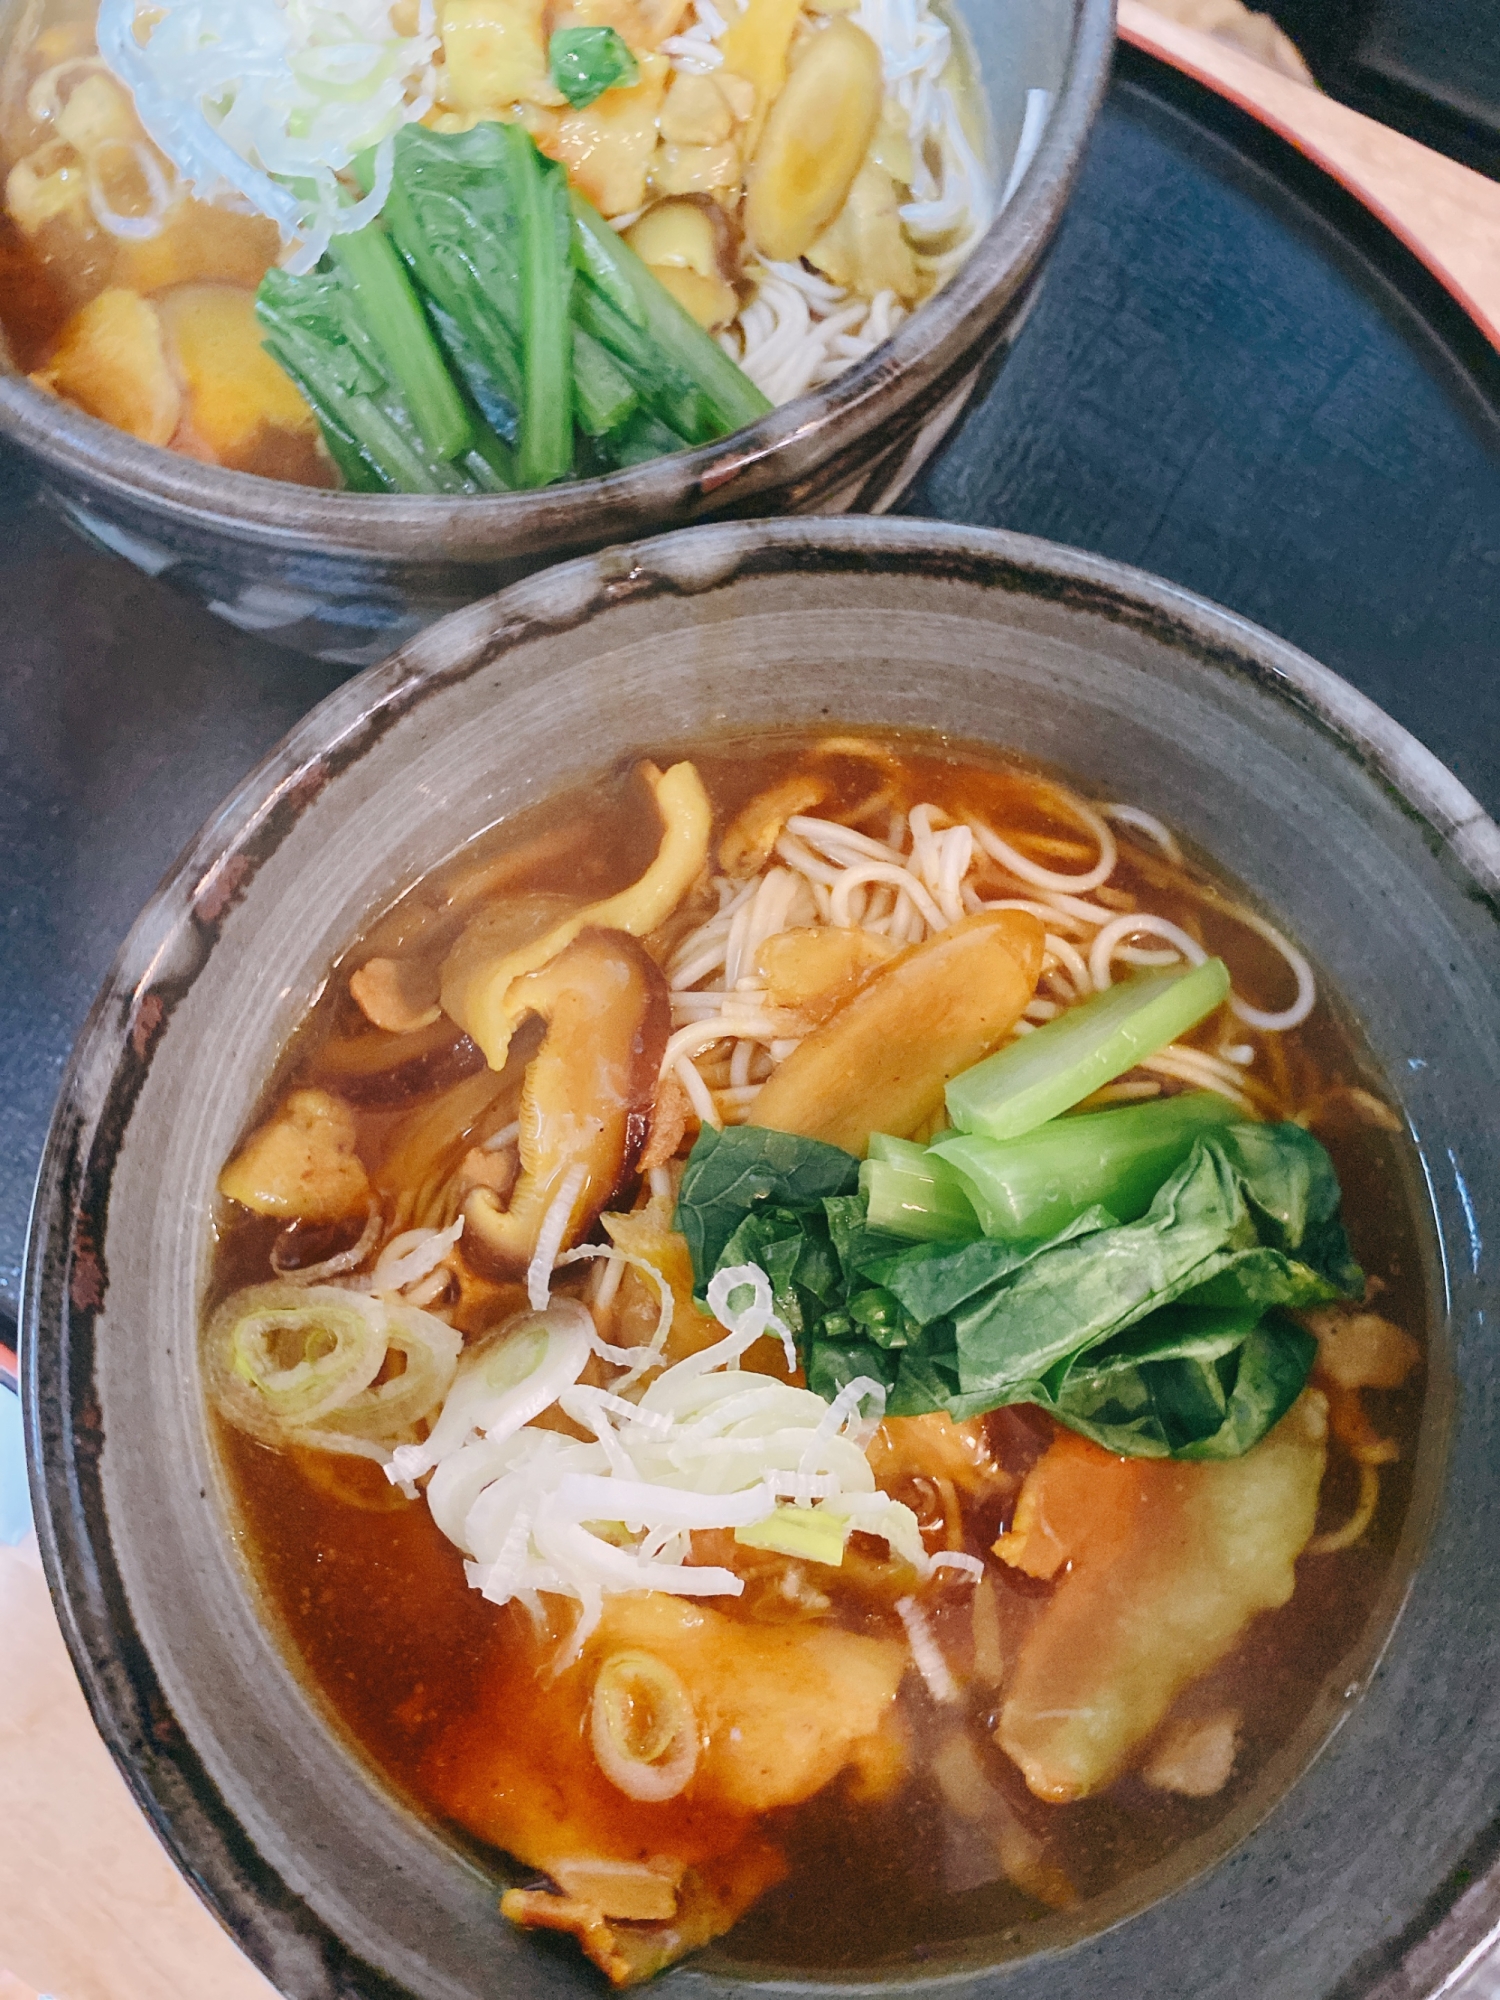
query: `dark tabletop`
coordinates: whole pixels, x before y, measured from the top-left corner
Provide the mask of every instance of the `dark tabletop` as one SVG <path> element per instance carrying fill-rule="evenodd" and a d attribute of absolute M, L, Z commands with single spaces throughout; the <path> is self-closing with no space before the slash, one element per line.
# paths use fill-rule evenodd
<path fill-rule="evenodd" d="M 1500 427 L 1493 363 L 1408 259 L 1280 148 L 1209 97 L 1126 54 L 1038 306 L 995 390 L 908 502 L 906 511 L 1013 527 L 1151 568 L 1262 622 L 1347 676 L 1425 741 L 1489 807 L 1500 811 Z M 116 948 L 161 874 L 236 779 L 342 676 L 234 631 L 123 565 L 87 549 L 40 507 L 21 471 L 0 453 L 0 1299 L 14 1305 L 31 1186 L 66 1053 Z"/>

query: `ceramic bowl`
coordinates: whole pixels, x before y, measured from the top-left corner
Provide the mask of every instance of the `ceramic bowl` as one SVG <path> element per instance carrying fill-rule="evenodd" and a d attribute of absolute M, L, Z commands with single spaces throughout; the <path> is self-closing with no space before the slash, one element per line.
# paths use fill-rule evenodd
<path fill-rule="evenodd" d="M 0 432 L 37 467 L 47 497 L 83 535 L 202 601 L 233 624 L 327 661 L 368 666 L 442 615 L 564 557 L 706 518 L 881 510 L 890 506 L 990 379 L 1023 323 L 1075 178 L 1110 70 L 1114 0 L 953 0 L 980 65 L 994 161 L 1014 158 L 1030 87 L 1048 90 L 1054 101 L 1043 141 L 1019 187 L 955 280 L 862 364 L 719 443 L 611 476 L 528 493 L 484 498 L 376 497 L 317 491 L 207 466 L 139 442 L 43 393 L 0 363 Z M 0 48 L 22 12 L 21 0 L 0 0 Z"/>
<path fill-rule="evenodd" d="M 1396 1576 L 1261 1797 L 1185 1861 L 1149 1908 L 1095 1908 L 842 1984 L 1046 2000 L 1106 1989 L 1116 2000 L 1317 2000 L 1430 1991 L 1484 1922 L 1500 1780 L 1500 1423 L 1493 1357 L 1492 1246 L 1500 1234 L 1500 832 L 1423 749 L 1333 674 L 1240 619 L 1122 566 L 1016 537 L 911 521 L 710 525 L 566 565 L 457 614 L 322 703 L 205 827 L 141 917 L 87 1023 L 68 1074 L 42 1171 L 26 1278 L 24 1340 L 34 1491 L 44 1555 L 70 1648 L 99 1725 L 145 1809 L 184 1869 L 274 1983 L 295 2000 L 451 2000 L 588 1993 L 592 1975 L 511 1932 L 495 1912 L 497 1878 L 401 1805 L 331 1730 L 271 1639 L 234 1546 L 198 1377 L 194 1316 L 210 1261 L 213 1181 L 285 1040 L 340 951 L 393 896 L 467 837 L 644 746 L 784 723 L 915 726 L 1008 746 L 1150 806 L 1234 871 L 1313 953 L 1358 1020 L 1406 1123 L 1434 1341 L 1427 1412 Z M 734 1960 L 732 1938 L 664 1981 L 680 1997 L 788 1990 Z"/>

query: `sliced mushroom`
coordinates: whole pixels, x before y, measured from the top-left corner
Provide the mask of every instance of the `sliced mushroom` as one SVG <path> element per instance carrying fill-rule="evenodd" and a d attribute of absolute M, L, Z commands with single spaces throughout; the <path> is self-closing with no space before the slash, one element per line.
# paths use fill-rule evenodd
<path fill-rule="evenodd" d="M 596 1902 L 537 1890 L 508 1889 L 501 1901 L 501 1914 L 521 1927 L 549 1929 L 573 1935 L 587 1958 L 617 1987 L 638 1985 L 724 1932 L 786 1873 L 786 1863 L 779 1850 L 757 1835 L 749 1834 L 733 1852 L 685 1871 L 670 1920 L 651 1922 L 607 1917 Z"/>
<path fill-rule="evenodd" d="M 738 309 L 738 296 L 731 281 L 734 274 L 733 250 L 723 212 L 712 199 L 684 196 L 655 203 L 626 233 L 626 240 L 670 292 L 702 324 L 709 327 L 727 323 Z M 677 80 L 714 86 L 708 77 L 690 77 L 685 73 Z M 738 179 L 737 155 L 733 178 Z"/>
<path fill-rule="evenodd" d="M 832 789 L 831 781 L 825 777 L 806 772 L 794 774 L 751 799 L 731 821 L 719 843 L 719 863 L 726 874 L 745 878 L 758 872 L 772 854 L 790 816 L 811 812 L 827 799 Z"/>
<path fill-rule="evenodd" d="M 750 171 L 745 215 L 747 234 L 763 255 L 775 260 L 796 260 L 842 210 L 878 126 L 884 93 L 881 52 L 871 37 L 848 20 L 837 20 L 814 36 L 771 107 Z"/>
<path fill-rule="evenodd" d="M 606 1917 L 636 1921 L 664 1921 L 676 1915 L 679 1889 L 685 1870 L 682 1864 L 668 1858 L 647 1862 L 586 1856 L 552 1863 L 550 1873 L 566 1897 L 590 1904 Z"/>
<path fill-rule="evenodd" d="M 372 1176 L 393 1204 L 392 1229 L 447 1226 L 460 1207 L 453 1181 L 467 1152 L 516 1120 L 526 1061 L 535 1051 L 530 1034 L 524 1030 L 511 1063 L 501 1075 L 483 1067 L 429 1101 L 418 1105 L 393 1125 Z"/>
<path fill-rule="evenodd" d="M 824 926 L 785 930 L 764 941 L 756 954 L 757 969 L 765 979 L 770 1006 L 804 1012 L 813 1023 L 821 1022 L 843 1005 L 866 978 L 898 955 L 900 947 L 880 935 L 859 929 L 840 929 Z"/>
<path fill-rule="evenodd" d="M 442 1016 L 430 1026 L 403 1036 L 380 1031 L 352 1036 L 326 1044 L 319 1057 L 320 1071 L 351 1104 L 393 1110 L 449 1086 L 485 1066 L 483 1055 L 469 1038 Z"/>
<path fill-rule="evenodd" d="M 706 865 L 713 813 L 695 766 L 683 762 L 662 773 L 649 764 L 643 769 L 663 822 L 663 836 L 655 860 L 635 883 L 607 899 L 569 914 L 538 935 L 508 943 L 490 911 L 483 913 L 468 926 L 442 968 L 441 997 L 444 1010 L 475 1041 L 494 1070 L 503 1067 L 515 1027 L 533 1008 L 515 989 L 524 977 L 546 966 L 586 928 L 608 929 L 639 937 L 649 935 L 671 914 Z"/>
<path fill-rule="evenodd" d="M 349 992 L 368 1021 L 377 1028 L 396 1034 L 407 1034 L 430 1026 L 440 1018 L 436 969 L 418 960 L 375 956 L 350 974 Z"/>
<path fill-rule="evenodd" d="M 862 1156 L 872 1131 L 909 1135 L 940 1106 L 946 1082 L 994 1050 L 1014 1026 L 1036 989 L 1045 935 L 1038 919 L 1024 911 L 981 911 L 896 957 L 854 990 L 853 997 L 801 1043 L 773 1074 L 752 1105 L 749 1123 L 817 1138 Z"/>
<path fill-rule="evenodd" d="M 340 1099 L 318 1089 L 293 1091 L 272 1119 L 256 1130 L 219 1175 L 219 1192 L 258 1214 L 321 1222 L 335 1221 L 354 1212 L 368 1200 L 370 1189 L 366 1170 L 355 1150 L 356 1129 L 352 1112 Z"/>
<path fill-rule="evenodd" d="M 548 1024 L 546 1038 L 526 1074 L 520 1113 L 521 1174 L 508 1208 L 487 1188 L 476 1189 L 465 1199 L 465 1254 L 504 1275 L 525 1270 L 536 1248 L 543 1221 L 570 1171 L 584 1169 L 559 1248 L 574 1244 L 634 1168 L 645 1142 L 662 1054 L 671 1028 L 668 988 L 660 969 L 636 940 L 623 932 L 591 929 L 581 933 L 546 966 L 517 980 L 513 1002 L 519 1018 L 534 1013 Z"/>

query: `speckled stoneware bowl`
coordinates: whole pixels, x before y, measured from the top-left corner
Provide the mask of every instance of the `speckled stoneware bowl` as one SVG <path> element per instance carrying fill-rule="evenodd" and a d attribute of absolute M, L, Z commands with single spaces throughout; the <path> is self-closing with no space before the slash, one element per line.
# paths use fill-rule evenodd
<path fill-rule="evenodd" d="M 597 1991 L 571 1957 L 515 1936 L 496 1913 L 497 1879 L 403 1807 L 332 1731 L 271 1640 L 228 1531 L 224 1490 L 200 1395 L 194 1311 L 208 1268 L 213 1177 L 330 961 L 395 893 L 477 831 L 649 744 L 795 721 L 919 726 L 1010 746 L 1154 808 L 1226 864 L 1303 940 L 1357 1017 L 1405 1119 L 1434 1334 L 1428 1408 L 1397 1576 L 1302 1732 L 1225 1829 L 1130 1897 L 841 1984 L 1023 1999 L 1308 2000 L 1433 1991 L 1487 1919 L 1487 1883 L 1454 1900 L 1495 1852 L 1500 1795 L 1500 1446 L 1489 1278 L 1500 1221 L 1500 832 L 1425 751 L 1343 682 L 1267 634 L 1170 586 L 1097 559 L 1026 540 L 919 522 L 715 524 L 569 564 L 456 615 L 318 707 L 206 827 L 141 917 L 79 1041 L 40 1179 L 24 1305 L 29 1429 L 43 1550 L 67 1638 L 96 1717 L 137 1796 L 185 1871 L 274 1982 L 297 2000 L 491 2000 Z M 732 1938 L 663 1981 L 679 1997 L 807 1989 L 735 1961 Z"/>
<path fill-rule="evenodd" d="M 376 497 L 314 491 L 199 464 L 138 441 L 55 400 L 6 368 L 0 339 L 0 431 L 41 470 L 46 495 L 85 536 L 170 582 L 236 625 L 322 659 L 362 666 L 377 661 L 435 619 L 550 563 L 616 542 L 701 520 L 786 513 L 880 512 L 891 505 L 992 376 L 1023 322 L 1073 184 L 1110 71 L 1114 0 L 951 0 L 978 60 L 993 161 L 1010 162 L 1019 141 L 1028 88 L 1046 89 L 1054 99 L 1044 141 L 1014 195 L 955 280 L 862 364 L 720 443 L 605 478 L 497 498 Z M 22 0 L 0 0 L 0 49 L 22 13 Z"/>

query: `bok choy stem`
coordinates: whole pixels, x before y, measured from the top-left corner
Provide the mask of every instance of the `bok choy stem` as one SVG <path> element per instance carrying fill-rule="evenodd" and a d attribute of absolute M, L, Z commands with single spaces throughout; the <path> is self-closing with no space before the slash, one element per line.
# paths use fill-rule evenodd
<path fill-rule="evenodd" d="M 574 389 L 570 307 L 573 284 L 566 170 L 542 157 L 528 134 L 518 126 L 502 126 L 521 229 L 523 403 L 518 475 L 523 486 L 542 486 L 569 476 L 573 468 Z"/>
<path fill-rule="evenodd" d="M 1142 974 L 1096 994 L 955 1078 L 945 1091 L 948 1113 L 959 1130 L 1001 1140 L 1016 1138 L 1058 1115 L 1167 1045 L 1211 1013 L 1230 993 L 1229 973 L 1221 960 L 1211 958 L 1194 967 Z"/>
<path fill-rule="evenodd" d="M 860 1170 L 860 1188 L 866 1199 L 869 1225 L 914 1241 L 958 1240 L 979 1234 L 979 1223 L 960 1174 L 941 1157 L 913 1142 L 874 1133 L 870 1139 L 869 1156 Z"/>
<path fill-rule="evenodd" d="M 1240 1122 L 1243 1115 L 1225 1099 L 1209 1092 L 1191 1092 L 1142 1104 L 1055 1119 L 1015 1140 L 1000 1141 L 978 1136 L 944 1134 L 932 1144 L 931 1156 L 954 1173 L 988 1237 L 1013 1240 L 1054 1234 L 1098 1202 L 1122 1223 L 1144 1216 L 1160 1186 L 1187 1157 L 1199 1135 Z"/>
<path fill-rule="evenodd" d="M 275 267 L 266 274 L 257 295 L 256 310 L 268 351 L 300 387 L 319 420 L 332 455 L 354 490 L 434 494 L 472 492 L 475 485 L 461 469 L 431 452 L 410 411 L 383 350 L 370 333 L 346 278 L 336 269 L 324 269 L 296 279 Z"/>

